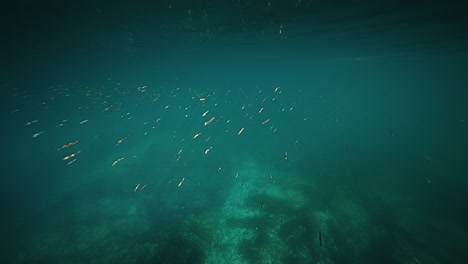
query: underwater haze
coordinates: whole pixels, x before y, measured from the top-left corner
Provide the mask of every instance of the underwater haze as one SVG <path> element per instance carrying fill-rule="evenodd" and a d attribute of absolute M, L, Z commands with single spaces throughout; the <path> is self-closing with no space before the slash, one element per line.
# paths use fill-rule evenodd
<path fill-rule="evenodd" d="M 21 1 L 5 4 L 1 10 L 0 141 L 0 202 L 0 263 L 128 264 L 173 263 L 208 264 L 290 263 L 331 264 L 400 263 L 405 264 L 468 263 L 468 10 L 459 2 L 406 1 L 224 0 L 105 1 Z"/>

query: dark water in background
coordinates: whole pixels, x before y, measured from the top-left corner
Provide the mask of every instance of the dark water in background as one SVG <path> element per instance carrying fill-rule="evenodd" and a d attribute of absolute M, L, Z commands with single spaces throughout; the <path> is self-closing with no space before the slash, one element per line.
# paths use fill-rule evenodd
<path fill-rule="evenodd" d="M 356 1 L 352 3 L 303 1 L 162 1 L 158 3 L 134 2 L 83 1 L 79 3 L 22 1 L 2 9 L 1 142 L 1 263 L 422 263 L 464 263 L 468 258 L 468 214 L 466 209 L 468 128 L 467 91 L 467 9 L 461 4 L 410 3 L 406 2 L 379 3 Z M 56 150 L 78 139 L 76 144 Z M 203 123 L 215 117 L 208 126 Z M 113 162 L 123 157 L 114 167 Z"/>

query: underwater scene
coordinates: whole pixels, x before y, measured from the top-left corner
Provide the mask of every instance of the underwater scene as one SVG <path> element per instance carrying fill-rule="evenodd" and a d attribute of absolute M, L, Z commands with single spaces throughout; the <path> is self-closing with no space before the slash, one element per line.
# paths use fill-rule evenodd
<path fill-rule="evenodd" d="M 400 263 L 405 264 L 468 263 L 468 10 L 458 3 L 395 1 L 236 0 L 88 1 L 15 1 L 2 8 L 1 75 L 0 186 L 0 263 L 123 263 L 182 263 L 199 264 L 298 263 L 329 264 Z"/>

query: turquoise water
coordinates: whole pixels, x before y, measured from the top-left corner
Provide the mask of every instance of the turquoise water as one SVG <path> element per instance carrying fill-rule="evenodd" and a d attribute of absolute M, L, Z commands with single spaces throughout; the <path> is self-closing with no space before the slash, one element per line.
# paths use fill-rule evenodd
<path fill-rule="evenodd" d="M 2 45 L 1 128 L 1 263 L 423 263 L 464 263 L 468 260 L 467 197 L 468 98 L 467 19 L 461 6 L 356 3 L 352 4 L 278 1 L 262 2 L 235 1 L 197 3 L 172 1 L 156 4 L 131 4 L 99 2 L 72 6 L 57 3 L 43 6 L 33 3 L 16 4 L 4 18 L 6 37 Z"/>

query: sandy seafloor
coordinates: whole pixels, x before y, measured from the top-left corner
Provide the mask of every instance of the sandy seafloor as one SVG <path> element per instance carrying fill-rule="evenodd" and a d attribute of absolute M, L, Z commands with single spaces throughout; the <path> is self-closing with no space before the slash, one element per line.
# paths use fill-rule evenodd
<path fill-rule="evenodd" d="M 332 24 L 320 20 L 320 39 L 294 15 L 268 20 L 242 20 L 247 29 L 236 29 L 234 21 L 199 33 L 192 12 L 180 13 L 172 36 L 164 23 L 153 32 L 147 24 L 126 24 L 122 32 L 73 29 L 55 32 L 52 25 L 15 46 L 7 59 L 11 62 L 0 82 L 1 107 L 0 156 L 1 176 L 0 263 L 312 263 L 316 264 L 349 263 L 468 263 L 467 165 L 468 129 L 467 58 L 464 33 L 443 22 L 432 35 L 433 21 L 408 28 L 408 24 L 386 24 L 387 18 L 346 19 Z M 47 29 L 70 38 L 39 41 Z M 95 16 L 99 18 L 108 11 L 100 6 Z M 36 43 L 37 48 L 27 49 L 26 40 Z M 125 45 L 117 45 L 121 32 Z M 375 26 L 376 21 L 392 28 Z M 376 33 L 386 29 L 393 34 Z"/>

